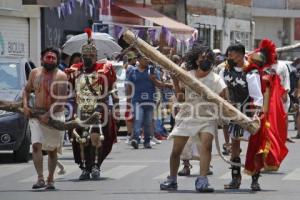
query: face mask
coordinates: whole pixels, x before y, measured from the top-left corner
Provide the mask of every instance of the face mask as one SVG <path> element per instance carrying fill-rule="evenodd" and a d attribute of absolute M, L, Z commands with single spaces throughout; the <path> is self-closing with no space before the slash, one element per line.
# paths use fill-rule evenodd
<path fill-rule="evenodd" d="M 90 58 L 83 58 L 84 64 L 85 67 L 88 68 L 92 67 L 93 63 L 92 59 Z"/>
<path fill-rule="evenodd" d="M 208 60 L 206 60 L 202 62 L 199 66 L 199 67 L 202 71 L 206 72 L 210 70 L 213 64 L 213 62 Z"/>
<path fill-rule="evenodd" d="M 229 67 L 233 67 L 237 65 L 234 61 L 233 59 L 229 59 L 228 58 L 227 63 L 229 66 Z"/>
<path fill-rule="evenodd" d="M 50 63 L 44 63 L 43 66 L 47 71 L 52 71 L 58 66 L 56 64 Z"/>

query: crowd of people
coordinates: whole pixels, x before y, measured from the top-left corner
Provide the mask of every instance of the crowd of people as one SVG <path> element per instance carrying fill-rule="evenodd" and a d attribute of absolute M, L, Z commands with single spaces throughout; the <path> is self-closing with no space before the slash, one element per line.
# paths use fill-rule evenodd
<path fill-rule="evenodd" d="M 184 176 L 190 175 L 190 160 L 200 160 L 199 175 L 194 183 L 197 192 L 214 192 L 214 188 L 210 186 L 207 176 L 213 174 L 210 170 L 212 143 L 219 128 L 223 129 L 225 141 L 223 155 L 231 155 L 230 160 L 234 163 L 231 168 L 232 179 L 230 183 L 224 185 L 224 189 L 239 189 L 241 182 L 241 162 L 245 164 L 245 172 L 252 176 L 251 188 L 254 192 L 261 190 L 258 180 L 262 169 L 267 170 L 277 170 L 288 152 L 285 141 L 293 141 L 287 137 L 288 113 L 290 109 L 295 109 L 295 126 L 299 133 L 294 137 L 300 139 L 300 117 L 297 105 L 300 94 L 297 83 L 298 75 L 297 71 L 300 65 L 300 59 L 296 59 L 293 63 L 289 65 L 277 59 L 274 42 L 267 40 L 263 40 L 258 48 L 247 54 L 243 45 L 239 43 L 230 45 L 224 55 L 218 50 L 213 50 L 199 43 L 195 43 L 185 56 L 179 56 L 170 51 L 161 50 L 163 54 L 193 77 L 200 81 L 216 94 L 229 102 L 246 115 L 254 120 L 260 118 L 261 126 L 256 135 L 252 135 L 238 124 L 224 119 L 220 113 L 216 113 L 206 97 L 195 92 L 181 82 L 179 77 L 167 71 L 147 58 L 136 49 L 125 50 L 123 59 L 126 72 L 126 81 L 125 86 L 127 101 L 125 117 L 128 135 L 127 142 L 134 149 L 139 149 L 141 144 L 146 149 L 151 149 L 154 144 L 168 138 L 173 140 L 173 146 L 170 156 L 170 173 L 166 180 L 160 184 L 160 190 L 177 190 L 177 175 Z M 120 114 L 118 93 L 116 87 L 117 76 L 112 65 L 109 61 L 98 61 L 96 48 L 90 36 L 86 44 L 82 46 L 81 51 L 70 56 L 62 54 L 54 48 L 47 48 L 41 54 L 42 66 L 35 69 L 31 72 L 23 94 L 24 114 L 30 118 L 33 152 L 33 161 L 37 174 L 37 181 L 31 188 L 36 189 L 42 188 L 54 189 L 54 173 L 57 165 L 63 168 L 57 160 L 57 153 L 61 153 L 64 132 L 50 128 L 53 118 L 63 121 L 70 121 L 83 122 L 95 113 L 100 113 L 100 118 L 96 123 L 66 131 L 71 142 L 75 161 L 82 171 L 79 180 L 100 179 L 100 166 L 111 151 L 117 135 L 117 124 Z M 49 172 L 46 182 L 43 175 L 43 161 L 42 150 L 48 151 L 48 168 Z M 245 163 L 240 159 L 241 148 L 240 141 L 249 141 Z M 32 91 L 35 95 L 35 102 L 34 109 L 29 107 L 29 96 Z M 168 115 L 171 127 L 170 134 L 163 125 Z M 35 110 L 43 111 L 43 114 L 36 117 Z M 178 171 L 181 159 L 183 163 L 183 169 Z M 275 116 L 274 112 L 282 114 Z M 282 120 L 287 123 L 277 123 Z M 272 148 L 278 149 L 275 153 Z M 109 105 L 111 99 L 113 106 Z"/>

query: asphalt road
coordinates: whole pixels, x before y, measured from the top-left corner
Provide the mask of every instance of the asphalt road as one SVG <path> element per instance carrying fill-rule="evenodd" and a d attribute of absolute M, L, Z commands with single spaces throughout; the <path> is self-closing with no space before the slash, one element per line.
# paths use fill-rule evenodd
<path fill-rule="evenodd" d="M 36 179 L 32 160 L 28 163 L 19 164 L 13 163 L 11 155 L 6 153 L 0 153 L 0 200 L 24 200 L 41 199 L 45 200 L 62 199 L 80 200 L 83 199 L 101 199 L 105 200 L 128 199 L 149 199 L 153 200 L 158 199 L 168 199 L 172 200 L 179 199 L 235 199 L 270 199 L 275 200 L 290 199 L 299 199 L 300 191 L 300 139 L 294 144 L 288 143 L 289 154 L 278 172 L 270 174 L 263 174 L 260 181 L 263 191 L 259 192 L 253 192 L 249 189 L 251 180 L 251 177 L 244 175 L 240 190 L 224 190 L 222 186 L 230 181 L 230 172 L 227 164 L 223 162 L 214 149 L 212 162 L 214 175 L 209 177 L 210 183 L 217 191 L 212 194 L 200 194 L 195 192 L 194 186 L 194 182 L 199 170 L 197 161 L 193 161 L 192 175 L 191 176 L 178 179 L 179 189 L 175 192 L 159 191 L 159 182 L 162 182 L 168 174 L 168 161 L 171 148 L 171 141 L 165 141 L 161 144 L 153 146 L 153 149 L 142 149 L 134 150 L 128 145 L 124 143 L 125 137 L 120 137 L 118 142 L 113 148 L 112 152 L 102 165 L 101 180 L 97 181 L 87 181 L 79 182 L 77 179 L 80 174 L 79 168 L 73 163 L 71 147 L 66 146 L 60 160 L 65 166 L 67 173 L 64 175 L 56 175 L 56 191 L 48 191 L 42 190 L 34 191 L 30 188 Z M 246 143 L 243 143 L 243 150 L 242 154 L 244 159 Z M 289 131 L 290 136 L 295 136 L 295 131 Z M 45 161 L 45 170 L 46 172 L 47 166 Z M 44 160 L 48 158 L 45 155 Z"/>

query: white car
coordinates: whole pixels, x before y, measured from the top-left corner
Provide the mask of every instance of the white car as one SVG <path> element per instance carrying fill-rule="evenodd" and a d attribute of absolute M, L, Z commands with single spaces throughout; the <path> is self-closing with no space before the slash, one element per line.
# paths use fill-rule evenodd
<path fill-rule="evenodd" d="M 126 71 L 124 67 L 123 66 L 123 62 L 111 61 L 110 61 L 112 64 L 116 73 L 117 78 L 117 82 L 116 84 L 118 91 L 119 102 L 120 110 L 120 117 L 119 121 L 120 121 L 122 125 L 125 124 L 125 120 L 126 104 L 127 104 L 125 90 L 126 75 Z"/>

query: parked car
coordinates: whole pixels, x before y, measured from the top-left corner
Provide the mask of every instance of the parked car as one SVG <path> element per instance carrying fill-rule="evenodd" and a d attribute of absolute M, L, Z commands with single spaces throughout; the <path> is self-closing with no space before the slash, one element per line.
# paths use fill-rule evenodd
<path fill-rule="evenodd" d="M 29 154 L 31 139 L 31 135 L 29 126 L 28 121 L 22 114 L 4 111 L 0 109 L 0 150 L 13 150 L 14 158 L 16 162 L 27 162 L 29 159 Z M 25 59 L 20 59 L 0 58 L 0 100 L 13 101 L 21 101 L 22 93 L 22 89 L 25 85 L 28 79 L 30 71 L 35 67 L 33 63 Z"/>
<path fill-rule="evenodd" d="M 116 73 L 117 78 L 117 82 L 116 84 L 118 91 L 119 102 L 120 108 L 120 121 L 119 119 L 120 125 L 125 125 L 125 115 L 127 102 L 126 101 L 125 87 L 126 75 L 126 71 L 124 67 L 123 66 L 123 62 L 111 61 L 109 62 L 111 62 Z"/>

